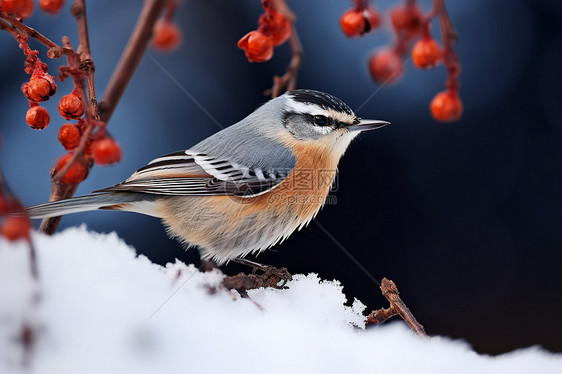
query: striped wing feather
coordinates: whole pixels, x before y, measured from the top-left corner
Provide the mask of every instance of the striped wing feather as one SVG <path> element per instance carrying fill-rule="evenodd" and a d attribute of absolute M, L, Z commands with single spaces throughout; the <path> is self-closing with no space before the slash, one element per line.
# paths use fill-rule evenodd
<path fill-rule="evenodd" d="M 264 193 L 274 188 L 286 178 L 291 170 L 269 170 L 265 171 L 258 168 L 253 169 L 224 159 L 219 159 L 203 153 L 198 153 L 188 150 L 173 153 L 156 159 L 137 171 L 124 182 L 114 186 L 100 190 L 95 192 L 124 191 L 175 196 L 218 195 L 230 195 L 246 197 L 253 197 Z"/>

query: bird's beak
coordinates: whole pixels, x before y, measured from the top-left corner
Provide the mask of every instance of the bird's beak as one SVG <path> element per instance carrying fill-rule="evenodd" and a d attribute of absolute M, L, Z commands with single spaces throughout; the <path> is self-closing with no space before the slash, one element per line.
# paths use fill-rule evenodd
<path fill-rule="evenodd" d="M 371 130 L 378 129 L 385 126 L 390 124 L 390 122 L 381 120 L 358 119 L 355 123 L 346 128 L 350 131 L 359 131 L 361 132 Z"/>

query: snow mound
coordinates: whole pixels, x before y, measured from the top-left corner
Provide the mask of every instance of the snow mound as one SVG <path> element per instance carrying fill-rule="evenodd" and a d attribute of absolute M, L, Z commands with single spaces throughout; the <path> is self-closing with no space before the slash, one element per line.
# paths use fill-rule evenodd
<path fill-rule="evenodd" d="M 37 250 L 40 279 L 37 285 L 29 276 L 28 249 L 24 242 L 9 243 L 0 238 L 0 373 L 224 373 L 253 372 L 278 373 L 297 372 L 320 373 L 372 373 L 381 372 L 406 373 L 553 373 L 562 371 L 562 356 L 548 353 L 537 348 L 524 349 L 497 357 L 478 355 L 465 343 L 436 336 L 424 342 L 399 323 L 364 330 L 364 306 L 356 299 L 349 308 L 340 282 L 320 280 L 316 274 L 294 276 L 287 289 L 260 289 L 249 292 L 251 299 L 240 298 L 239 294 L 221 289 L 222 275 L 218 272 L 200 273 L 195 267 L 178 262 L 163 267 L 153 264 L 145 256 L 139 256 L 113 233 L 107 235 L 90 232 L 84 227 L 68 229 L 52 237 L 36 234 L 32 236 Z M 34 326 L 36 334 L 34 347 L 27 357 L 18 337 L 24 323 Z"/>

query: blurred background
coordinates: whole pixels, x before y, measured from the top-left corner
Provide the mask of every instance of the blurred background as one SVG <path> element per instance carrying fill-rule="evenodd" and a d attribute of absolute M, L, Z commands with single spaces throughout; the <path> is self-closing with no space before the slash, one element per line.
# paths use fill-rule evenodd
<path fill-rule="evenodd" d="M 446 1 L 449 12 L 460 38 L 456 48 L 462 64 L 461 95 L 466 110 L 460 123 L 440 124 L 433 121 L 427 108 L 433 96 L 444 88 L 445 68 L 421 72 L 408 61 L 402 81 L 381 89 L 358 113 L 361 117 L 389 120 L 392 126 L 362 135 L 351 147 L 341 162 L 336 204 L 325 207 L 315 220 L 332 235 L 332 239 L 315 223 L 257 258 L 262 263 L 286 267 L 293 273 L 317 272 L 323 278 L 340 280 L 349 299 L 358 298 L 371 309 L 388 306 L 377 285 L 340 249 L 341 245 L 376 278 L 388 277 L 396 282 L 406 303 L 429 333 L 465 339 L 478 351 L 494 354 L 537 344 L 551 351 L 562 352 L 562 172 L 562 147 L 560 50 L 562 46 L 562 3 L 555 0 L 474 0 L 469 2 Z M 272 61 L 250 65 L 235 44 L 246 32 L 255 29 L 262 10 L 258 0 L 186 0 L 177 10 L 176 19 L 183 31 L 184 40 L 179 50 L 166 56 L 150 50 L 142 61 L 107 128 L 123 147 L 123 162 L 111 167 L 94 167 L 87 180 L 80 185 L 77 195 L 117 183 L 157 156 L 187 148 L 220 129 L 161 69 L 159 63 L 224 127 L 238 121 L 267 100 L 261 93 L 270 86 L 273 74 L 283 74 L 291 55 L 287 44 L 277 48 Z M 24 57 L 10 34 L 0 32 L 0 132 L 1 136 L 0 167 L 8 182 L 26 206 L 47 201 L 50 190 L 49 169 L 64 150 L 57 140 L 58 128 L 65 122 L 57 113 L 57 101 L 72 89 L 70 80 L 59 85 L 56 97 L 45 103 L 53 120 L 45 131 L 31 130 L 24 121 L 28 103 L 19 88 L 28 77 L 23 70 Z M 340 15 L 352 5 L 348 0 L 288 1 L 298 17 L 297 28 L 306 54 L 297 86 L 325 91 L 337 96 L 356 109 L 379 87 L 369 78 L 366 62 L 372 51 L 388 43 L 393 38 L 388 25 L 360 39 L 346 39 L 338 25 Z M 163 264 L 176 258 L 198 265 L 198 251 L 184 251 L 176 241 L 168 239 L 157 219 L 129 213 L 96 212 L 64 216 L 60 228 L 83 224 L 98 232 L 114 232 L 155 262 Z M 88 1 L 91 47 L 96 66 L 95 80 L 100 98 L 138 16 L 141 2 L 102 1 Z M 48 16 L 37 9 L 28 24 L 58 42 L 64 34 L 77 46 L 77 33 L 69 2 L 58 16 Z M 377 8 L 386 14 L 395 1 L 376 1 Z M 230 274 L 247 270 L 234 264 L 223 267 Z M 50 72 L 55 75 L 63 60 L 50 62 Z M 45 61 L 46 49 L 32 41 Z M 424 0 L 419 3 L 427 11 L 431 2 Z"/>

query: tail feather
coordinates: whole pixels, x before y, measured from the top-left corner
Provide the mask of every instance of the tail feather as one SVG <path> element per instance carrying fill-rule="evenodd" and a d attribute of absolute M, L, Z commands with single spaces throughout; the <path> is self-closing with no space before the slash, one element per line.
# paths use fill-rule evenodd
<path fill-rule="evenodd" d="M 112 192 L 108 193 L 104 193 L 87 195 L 64 200 L 45 203 L 25 208 L 27 213 L 31 219 L 54 217 L 68 214 L 95 210 L 109 207 L 115 205 L 121 204 L 136 203 L 146 200 L 147 196 L 143 194 L 129 193 L 117 193 Z M 143 195 L 144 199 L 138 195 Z"/>

